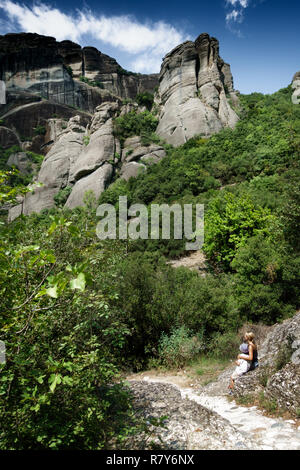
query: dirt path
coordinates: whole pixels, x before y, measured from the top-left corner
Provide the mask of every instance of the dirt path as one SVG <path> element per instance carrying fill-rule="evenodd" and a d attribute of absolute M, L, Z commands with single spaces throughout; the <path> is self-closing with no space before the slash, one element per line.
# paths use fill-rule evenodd
<path fill-rule="evenodd" d="M 256 448 L 267 450 L 300 450 L 300 426 L 293 420 L 285 420 L 281 418 L 272 418 L 265 416 L 256 406 L 248 407 L 238 406 L 234 400 L 230 400 L 227 391 L 228 380 L 231 370 L 227 368 L 219 377 L 216 381 L 206 386 L 199 387 L 191 383 L 191 379 L 183 375 L 177 375 L 157 374 L 153 371 L 146 373 L 133 374 L 127 377 L 127 381 L 141 381 L 151 383 L 161 383 L 173 385 L 181 394 L 181 398 L 186 398 L 216 413 L 221 417 L 226 420 L 238 431 L 253 442 Z"/>

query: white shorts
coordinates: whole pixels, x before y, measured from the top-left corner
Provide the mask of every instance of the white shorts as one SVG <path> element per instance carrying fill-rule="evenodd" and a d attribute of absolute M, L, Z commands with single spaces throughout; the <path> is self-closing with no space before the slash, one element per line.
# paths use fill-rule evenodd
<path fill-rule="evenodd" d="M 241 360 L 240 361 L 240 365 L 236 367 L 236 368 L 232 375 L 232 379 L 235 380 L 244 374 L 249 371 L 251 363 L 249 362 L 251 361 Z"/>

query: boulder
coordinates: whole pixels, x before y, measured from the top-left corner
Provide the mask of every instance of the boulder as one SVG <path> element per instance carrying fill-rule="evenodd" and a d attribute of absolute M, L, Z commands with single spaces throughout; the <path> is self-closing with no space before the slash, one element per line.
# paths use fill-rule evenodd
<path fill-rule="evenodd" d="M 48 209 L 54 206 L 54 197 L 58 192 L 69 184 L 70 167 L 74 164 L 81 152 L 83 147 L 83 138 L 85 131 L 85 127 L 81 126 L 81 116 L 75 116 L 69 120 L 66 128 L 56 135 L 57 140 L 53 145 L 43 161 L 38 175 L 35 179 L 43 185 L 34 187 L 34 191 L 26 194 L 23 204 L 23 214 L 26 215 L 35 212 L 39 212 L 44 209 Z M 16 211 L 10 210 L 9 215 L 10 220 L 13 220 Z"/>
<path fill-rule="evenodd" d="M 151 144 L 148 146 L 144 146 L 140 144 L 139 146 L 134 145 L 135 149 L 130 146 L 124 147 L 122 151 L 122 162 L 126 162 L 128 163 L 133 161 L 137 161 L 141 160 L 145 162 L 153 160 L 153 161 L 157 162 L 164 157 L 166 153 L 163 147 L 159 145 L 155 144 Z"/>
<path fill-rule="evenodd" d="M 11 154 L 7 162 L 7 166 L 11 167 L 15 167 L 23 174 L 29 174 L 31 171 L 31 165 L 32 163 L 30 159 L 26 154 L 26 152 L 18 152 L 14 154 Z"/>
<path fill-rule="evenodd" d="M 69 181 L 72 183 L 78 180 L 84 176 L 96 170 L 105 162 L 114 159 L 115 147 L 115 142 L 113 134 L 113 126 L 112 119 L 110 119 L 90 136 L 90 140 L 87 146 L 82 151 L 79 157 L 71 167 Z"/>
<path fill-rule="evenodd" d="M 130 162 L 122 165 L 121 171 L 120 174 L 120 178 L 124 179 L 127 181 L 132 177 L 136 177 L 143 172 L 146 171 L 146 166 L 143 164 L 135 162 Z"/>
<path fill-rule="evenodd" d="M 13 146 L 20 146 L 21 144 L 19 139 L 16 133 L 12 130 L 6 127 L 2 126 L 0 126 L 0 147 L 4 149 L 7 149 Z"/>
<path fill-rule="evenodd" d="M 295 104 L 300 104 L 300 71 L 294 75 L 292 82 L 292 87 L 293 91 L 292 98 L 292 102 Z"/>
<path fill-rule="evenodd" d="M 84 196 L 87 191 L 93 191 L 94 195 L 97 200 L 101 194 L 106 188 L 110 181 L 113 173 L 113 169 L 112 165 L 108 163 L 104 163 L 100 168 L 76 182 L 68 199 L 64 207 L 71 209 L 84 204 Z"/>
<path fill-rule="evenodd" d="M 236 380 L 234 390 L 234 395 L 240 397 L 252 394 L 256 395 L 263 390 L 265 397 L 271 400 L 275 400 L 280 409 L 287 410 L 293 415 L 297 417 L 300 407 L 300 312 L 297 312 L 293 317 L 282 322 L 272 327 L 259 350 L 259 367 Z"/>
<path fill-rule="evenodd" d="M 300 409 L 300 364 L 289 363 L 279 371 L 273 374 L 269 379 L 265 391 L 265 395 L 268 399 L 276 401 L 278 406 L 282 409 L 286 409 L 293 415 L 297 417 Z"/>

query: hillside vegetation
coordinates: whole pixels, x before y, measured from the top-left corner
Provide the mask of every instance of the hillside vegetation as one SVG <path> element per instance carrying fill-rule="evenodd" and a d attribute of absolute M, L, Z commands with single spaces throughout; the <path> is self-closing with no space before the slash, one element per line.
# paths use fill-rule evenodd
<path fill-rule="evenodd" d="M 231 355 L 237 330 L 246 322 L 274 323 L 292 315 L 299 306 L 300 247 L 299 242 L 300 216 L 300 107 L 291 103 L 291 91 L 290 86 L 272 95 L 253 94 L 241 97 L 240 121 L 234 130 L 226 129 L 208 139 L 198 135 L 177 149 L 166 145 L 167 155 L 159 164 L 149 166 L 147 172 L 127 182 L 118 180 L 100 196 L 99 203 L 108 202 L 118 206 L 118 195 L 127 195 L 129 203 L 156 203 L 205 203 L 205 243 L 203 248 L 208 261 L 208 274 L 204 277 L 184 268 L 172 269 L 165 260 L 184 254 L 184 240 L 99 241 L 95 233 L 97 221 L 94 198 L 87 194 L 84 207 L 70 211 L 58 208 L 16 219 L 11 225 L 2 220 L 0 249 L 1 337 L 6 343 L 7 363 L 1 366 L 0 389 L 0 449 L 99 449 L 122 444 L 130 432 L 137 432 L 144 423 L 136 422 L 130 407 L 130 398 L 119 385 L 108 386 L 119 381 L 119 373 L 125 368 L 139 370 L 151 363 L 181 365 L 200 354 L 219 354 L 221 349 Z M 155 117 L 145 112 L 141 129 L 146 137 L 153 139 Z M 118 135 L 124 138 L 134 134 L 135 119 L 131 115 L 125 128 L 121 119 L 117 123 Z M 17 185 L 11 191 L 4 183 L 8 176 L 2 171 L 2 201 L 7 202 L 15 197 Z M 147 134 L 145 124 L 148 120 L 150 127 Z"/>

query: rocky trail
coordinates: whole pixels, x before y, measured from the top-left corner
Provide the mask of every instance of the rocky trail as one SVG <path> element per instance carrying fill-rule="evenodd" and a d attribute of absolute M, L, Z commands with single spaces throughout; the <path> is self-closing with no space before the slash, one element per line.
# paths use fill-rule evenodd
<path fill-rule="evenodd" d="M 216 381 L 205 386 L 199 387 L 194 385 L 187 387 L 187 383 L 175 376 L 158 374 L 149 376 L 145 374 L 135 374 L 128 377 L 128 381 L 135 397 L 137 409 L 142 406 L 144 415 L 158 417 L 166 414 L 168 418 L 166 423 L 167 429 L 159 434 L 167 448 L 198 450 L 243 450 L 300 450 L 300 426 L 297 420 L 267 417 L 256 407 L 239 406 L 228 394 L 227 387 L 232 369 L 230 368 L 222 373 Z"/>

